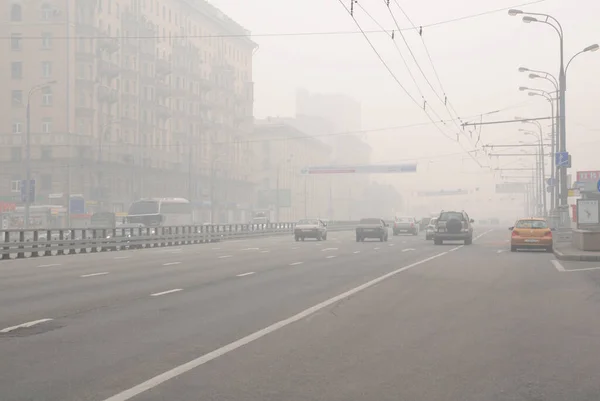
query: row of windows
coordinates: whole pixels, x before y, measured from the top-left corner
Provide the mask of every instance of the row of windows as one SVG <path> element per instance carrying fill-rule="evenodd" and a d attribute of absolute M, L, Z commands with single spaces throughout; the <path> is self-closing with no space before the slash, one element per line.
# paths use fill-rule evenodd
<path fill-rule="evenodd" d="M 23 93 L 23 90 L 11 90 L 11 97 L 12 105 L 16 107 L 23 106 L 25 105 L 25 101 Z M 42 106 L 53 106 L 53 95 L 51 87 L 46 87 L 41 90 L 42 102 Z"/>
<path fill-rule="evenodd" d="M 39 184 L 41 190 L 52 190 L 52 175 L 48 174 L 41 174 Z M 10 183 L 11 192 L 15 193 L 19 193 L 21 190 L 21 180 L 11 180 Z M 13 153 L 12 151 L 11 157 L 13 161 L 20 161 L 20 148 L 13 148 Z"/>
<path fill-rule="evenodd" d="M 11 63 L 11 79 L 23 79 L 23 61 L 15 61 Z M 51 61 L 41 61 L 41 77 L 47 79 L 52 77 L 53 65 Z"/>
<path fill-rule="evenodd" d="M 11 33 L 11 51 L 19 51 L 23 50 L 23 35 L 20 33 Z M 41 50 L 47 50 L 52 49 L 53 35 L 46 32 L 41 34 Z"/>
<path fill-rule="evenodd" d="M 41 132 L 44 133 L 52 133 L 52 119 L 50 118 L 44 118 L 41 125 Z M 24 123 L 20 121 L 14 121 L 12 124 L 12 132 L 15 134 L 20 134 L 24 132 L 24 127 L 25 129 Z"/>
<path fill-rule="evenodd" d="M 40 13 L 40 17 L 42 21 L 49 21 L 60 14 L 59 10 L 48 3 L 41 4 Z M 12 22 L 18 22 L 22 21 L 23 17 L 23 6 L 19 4 L 12 4 L 10 14 Z"/>

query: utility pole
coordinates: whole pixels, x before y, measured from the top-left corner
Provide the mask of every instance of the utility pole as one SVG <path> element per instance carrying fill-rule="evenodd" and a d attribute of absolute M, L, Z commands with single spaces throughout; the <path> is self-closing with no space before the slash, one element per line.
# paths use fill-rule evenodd
<path fill-rule="evenodd" d="M 280 219 L 280 174 L 281 164 L 277 166 L 276 179 L 276 222 L 279 223 Z"/>
<path fill-rule="evenodd" d="M 30 191 L 31 169 L 30 162 L 31 164 L 31 139 L 30 141 L 31 131 L 30 100 L 33 89 L 29 94 L 27 103 L 26 108 L 26 175 L 25 186 L 26 184 L 25 193 L 25 216 L 24 227 L 25 229 L 29 228 L 30 212 L 30 205 L 32 200 L 30 198 Z"/>

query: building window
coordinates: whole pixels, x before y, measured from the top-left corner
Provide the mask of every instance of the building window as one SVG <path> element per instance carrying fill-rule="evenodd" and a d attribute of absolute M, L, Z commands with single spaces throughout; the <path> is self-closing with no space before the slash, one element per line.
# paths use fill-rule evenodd
<path fill-rule="evenodd" d="M 41 152 L 41 159 L 44 160 L 51 160 L 52 158 L 52 149 L 49 147 L 42 147 Z"/>
<path fill-rule="evenodd" d="M 18 33 L 13 33 L 11 36 L 11 50 L 16 51 L 21 50 L 22 48 L 22 35 Z"/>
<path fill-rule="evenodd" d="M 17 121 L 12 123 L 12 132 L 15 134 L 21 134 L 22 132 L 23 126 L 21 122 L 20 122 Z"/>
<path fill-rule="evenodd" d="M 48 174 L 44 174 L 42 175 L 41 176 L 41 182 L 40 184 L 41 188 L 39 189 L 44 190 L 51 190 L 52 188 L 52 175 Z"/>
<path fill-rule="evenodd" d="M 11 77 L 14 79 L 21 79 L 23 70 L 22 69 L 22 62 L 12 62 L 11 65 Z"/>
<path fill-rule="evenodd" d="M 43 4 L 41 10 L 41 16 L 42 20 L 46 21 L 51 20 L 53 15 L 54 11 L 50 5 L 48 4 Z"/>
<path fill-rule="evenodd" d="M 21 5 L 17 4 L 12 4 L 11 9 L 11 21 L 21 21 L 22 19 L 22 9 Z"/>
<path fill-rule="evenodd" d="M 52 74 L 52 63 L 48 61 L 43 61 L 42 64 L 42 77 L 46 78 L 50 78 Z"/>
<path fill-rule="evenodd" d="M 11 180 L 11 192 L 16 193 L 20 192 L 20 180 Z M 18 148 L 13 148 L 13 150 L 16 149 L 21 150 Z"/>
<path fill-rule="evenodd" d="M 22 106 L 23 104 L 23 91 L 21 90 L 12 90 L 11 97 L 13 106 Z"/>
<path fill-rule="evenodd" d="M 52 47 L 52 43 L 53 35 L 50 33 L 42 33 L 42 48 L 45 49 L 51 49 Z"/>
<path fill-rule="evenodd" d="M 12 147 L 11 150 L 11 160 L 14 161 L 21 161 L 22 155 L 21 147 Z M 19 185 L 19 192 L 20 190 L 20 183 Z"/>
<path fill-rule="evenodd" d="M 53 101 L 53 99 L 52 88 L 48 87 L 44 87 L 42 91 L 42 103 L 44 106 L 48 106 L 52 105 Z"/>
<path fill-rule="evenodd" d="M 45 133 L 51 133 L 52 131 L 52 120 L 48 118 L 45 118 L 42 122 L 42 132 Z"/>

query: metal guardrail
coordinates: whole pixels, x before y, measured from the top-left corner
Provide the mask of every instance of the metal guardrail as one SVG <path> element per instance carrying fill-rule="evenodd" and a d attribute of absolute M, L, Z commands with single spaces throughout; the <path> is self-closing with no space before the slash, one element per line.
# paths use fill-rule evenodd
<path fill-rule="evenodd" d="M 271 223 L 267 224 L 241 224 L 219 225 L 118 228 L 52 229 L 18 229 L 0 230 L 0 260 L 5 260 L 17 258 L 78 254 L 156 247 L 162 247 L 206 243 L 235 239 L 262 237 L 292 234 L 296 223 Z M 330 222 L 328 226 L 328 231 L 341 231 L 355 228 L 356 222 Z"/>

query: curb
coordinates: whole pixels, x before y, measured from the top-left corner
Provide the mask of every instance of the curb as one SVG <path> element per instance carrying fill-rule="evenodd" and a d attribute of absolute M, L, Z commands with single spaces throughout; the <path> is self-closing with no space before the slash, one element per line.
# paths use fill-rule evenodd
<path fill-rule="evenodd" d="M 559 251 L 555 248 L 554 247 L 553 252 L 554 254 L 558 260 L 571 261 L 600 261 L 600 255 L 573 254 L 565 254 Z"/>

